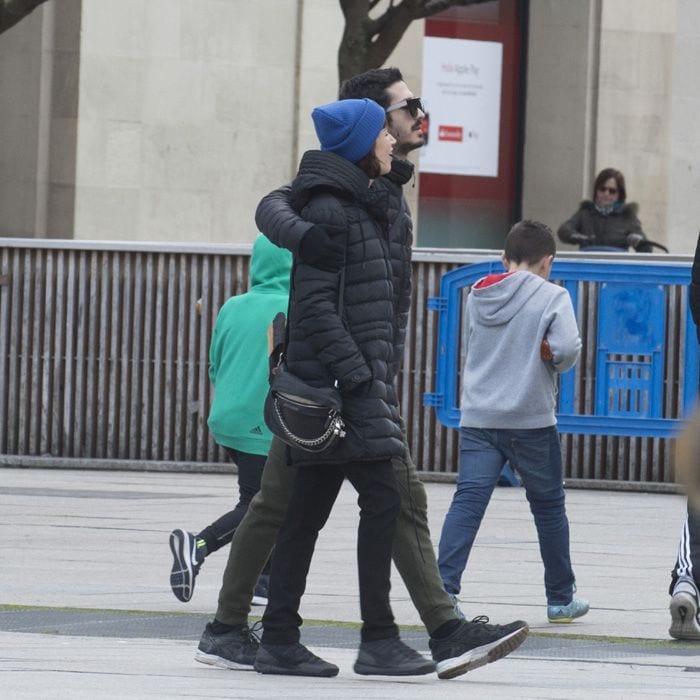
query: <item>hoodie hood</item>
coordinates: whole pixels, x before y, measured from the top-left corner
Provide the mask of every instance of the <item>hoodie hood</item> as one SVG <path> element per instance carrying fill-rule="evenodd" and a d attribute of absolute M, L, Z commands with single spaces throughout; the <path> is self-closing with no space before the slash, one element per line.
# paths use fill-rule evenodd
<path fill-rule="evenodd" d="M 478 323 L 487 326 L 497 326 L 509 322 L 513 317 L 524 305 L 546 282 L 544 279 L 528 271 L 518 271 L 505 277 L 494 284 L 479 288 L 475 284 L 470 294 L 470 309 Z"/>
<path fill-rule="evenodd" d="M 250 266 L 251 284 L 251 290 L 266 293 L 289 294 L 289 282 L 292 257 L 290 252 L 273 244 L 262 234 L 258 234 L 254 242 Z"/>

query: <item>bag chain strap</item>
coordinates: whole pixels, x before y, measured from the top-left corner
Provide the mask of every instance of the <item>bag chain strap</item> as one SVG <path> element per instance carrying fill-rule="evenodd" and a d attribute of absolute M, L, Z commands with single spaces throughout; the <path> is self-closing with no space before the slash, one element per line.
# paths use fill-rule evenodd
<path fill-rule="evenodd" d="M 331 420 L 327 429 L 320 437 L 312 439 L 307 439 L 301 438 L 293 434 L 284 421 L 283 417 L 279 409 L 276 397 L 273 397 L 273 403 L 274 409 L 280 423 L 286 435 L 298 444 L 307 447 L 316 447 L 324 443 L 334 434 L 344 438 L 345 432 L 343 429 L 344 423 L 335 410 L 330 410 L 329 413 Z"/>

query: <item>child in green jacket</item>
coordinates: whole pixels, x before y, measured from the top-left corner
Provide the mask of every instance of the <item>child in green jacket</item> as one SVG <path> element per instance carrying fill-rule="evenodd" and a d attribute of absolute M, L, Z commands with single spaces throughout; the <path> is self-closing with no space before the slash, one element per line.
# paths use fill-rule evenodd
<path fill-rule="evenodd" d="M 221 309 L 216 322 L 210 349 L 209 376 L 215 391 L 207 424 L 215 440 L 226 452 L 238 468 L 239 501 L 234 508 L 196 534 L 180 528 L 173 530 L 170 535 L 170 546 L 174 559 L 169 582 L 175 596 L 183 602 L 189 602 L 193 593 L 195 579 L 205 557 L 229 543 L 251 500 L 260 488 L 260 480 L 272 437 L 263 419 L 263 408 L 268 389 L 268 365 L 267 330 L 276 314 L 287 311 L 291 254 L 273 244 L 260 233 L 254 243 L 250 267 L 251 283 L 249 292 L 229 298 Z M 268 569 L 267 564 L 257 584 L 253 604 L 267 604 Z"/>

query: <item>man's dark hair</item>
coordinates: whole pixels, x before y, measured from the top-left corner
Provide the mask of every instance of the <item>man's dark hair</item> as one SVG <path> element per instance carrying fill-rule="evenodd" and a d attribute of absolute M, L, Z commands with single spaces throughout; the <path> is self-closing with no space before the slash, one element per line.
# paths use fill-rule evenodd
<path fill-rule="evenodd" d="M 403 81 L 403 77 L 399 69 L 394 67 L 373 69 L 349 78 L 340 86 L 339 99 L 357 99 L 368 98 L 373 100 L 385 109 L 390 106 L 386 90 L 390 86 L 396 82 Z"/>
<path fill-rule="evenodd" d="M 551 229 L 543 223 L 530 220 L 524 220 L 515 224 L 507 235 L 504 248 L 504 256 L 508 261 L 518 264 L 525 262 L 530 265 L 536 264 L 544 258 L 556 254 L 556 245 Z"/>

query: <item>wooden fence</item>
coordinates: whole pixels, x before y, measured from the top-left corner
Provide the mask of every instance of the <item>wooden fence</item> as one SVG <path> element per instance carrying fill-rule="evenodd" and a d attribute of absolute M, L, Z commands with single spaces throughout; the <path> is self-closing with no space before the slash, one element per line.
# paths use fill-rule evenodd
<path fill-rule="evenodd" d="M 226 460 L 207 430 L 206 419 L 212 393 L 207 374 L 208 348 L 218 309 L 228 297 L 247 290 L 250 245 L 212 246 L 104 243 L 69 241 L 0 239 L 0 465 L 193 469 L 215 468 Z M 459 265 L 491 258 L 495 252 L 415 249 L 413 304 L 398 392 L 417 469 L 436 475 L 455 473 L 458 458 L 457 433 L 440 425 L 432 409 L 422 406 L 422 393 L 432 390 L 438 318 L 426 309 L 427 298 L 438 294 L 441 275 Z M 566 475 L 578 479 L 665 484 L 673 481 L 668 439 L 617 438 L 600 435 L 563 436 Z M 690 257 L 648 256 L 652 259 L 690 262 Z M 676 303 L 686 303 L 680 292 Z M 585 343 L 586 319 L 581 332 Z"/>

